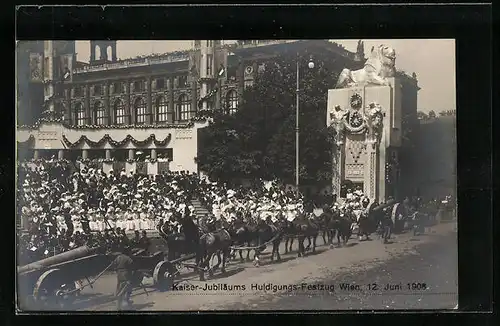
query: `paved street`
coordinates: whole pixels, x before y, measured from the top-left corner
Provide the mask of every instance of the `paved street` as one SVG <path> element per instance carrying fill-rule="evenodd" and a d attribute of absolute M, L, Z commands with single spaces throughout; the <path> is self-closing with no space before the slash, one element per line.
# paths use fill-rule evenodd
<path fill-rule="evenodd" d="M 375 237 L 372 241 L 360 242 L 352 237 L 348 248 L 329 249 L 320 239 L 317 254 L 297 259 L 295 253 L 282 256 L 281 263 L 270 263 L 268 256 L 264 256 L 261 267 L 255 267 L 250 263 L 231 262 L 224 277 L 219 273 L 206 282 L 199 282 L 195 274 L 183 270 L 183 277 L 176 290 L 168 292 L 154 291 L 151 278 L 145 281 L 148 294 L 141 288 L 134 290 L 133 297 L 136 310 L 261 310 L 318 309 L 408 309 L 453 308 L 457 302 L 457 256 L 455 223 L 446 223 L 434 227 L 429 234 L 415 237 L 411 234 L 394 235 L 393 243 L 385 245 Z M 115 277 L 111 274 L 104 276 L 96 282 L 94 289 L 86 288 L 75 310 L 113 311 L 115 307 L 112 297 L 115 285 Z M 382 289 L 387 285 L 392 287 L 387 290 Z"/>

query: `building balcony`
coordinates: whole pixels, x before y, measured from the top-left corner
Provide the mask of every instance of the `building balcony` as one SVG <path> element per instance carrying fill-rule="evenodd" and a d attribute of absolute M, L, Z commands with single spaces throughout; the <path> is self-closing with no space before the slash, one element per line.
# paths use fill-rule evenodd
<path fill-rule="evenodd" d="M 101 160 L 101 169 L 115 162 L 126 162 L 128 169 L 136 169 L 138 161 L 149 159 L 147 166 L 153 170 L 157 168 L 158 158 L 169 158 L 169 169 L 175 171 L 187 170 L 193 172 L 197 172 L 197 165 L 195 161 L 197 154 L 198 130 L 208 125 L 207 121 L 195 121 L 183 124 L 173 124 L 162 126 L 126 126 L 122 128 L 102 127 L 73 128 L 65 125 L 60 122 L 47 122 L 43 121 L 35 127 L 29 128 L 19 128 L 16 133 L 19 157 L 24 159 L 55 158 L 77 161 Z"/>

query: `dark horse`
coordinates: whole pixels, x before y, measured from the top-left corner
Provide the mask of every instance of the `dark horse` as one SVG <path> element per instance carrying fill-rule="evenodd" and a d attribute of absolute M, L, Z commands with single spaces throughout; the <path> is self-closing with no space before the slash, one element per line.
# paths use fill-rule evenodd
<path fill-rule="evenodd" d="M 242 222 L 237 221 L 233 226 L 234 233 L 232 234 L 233 238 L 233 244 L 236 246 L 243 246 L 252 247 L 252 243 L 257 242 L 258 238 L 258 229 L 257 224 L 245 224 Z M 246 249 L 246 261 L 250 261 L 250 253 L 251 249 Z M 243 249 L 238 250 L 241 262 L 244 262 L 243 253 L 242 255 Z"/>
<path fill-rule="evenodd" d="M 316 252 L 316 243 L 317 237 L 319 233 L 319 225 L 310 218 L 304 214 L 302 214 L 292 221 L 293 227 L 298 238 L 298 257 L 305 256 L 306 250 L 310 247 L 312 241 L 312 252 Z M 304 239 L 308 238 L 309 243 L 307 248 L 304 247 Z"/>
<path fill-rule="evenodd" d="M 379 235 L 384 243 L 388 243 L 388 240 L 390 237 L 394 226 L 392 221 L 391 216 L 393 205 L 390 205 L 382 208 L 379 204 L 375 202 L 371 207 L 362 214 L 360 221 L 360 231 L 363 229 L 368 239 L 368 235 L 378 230 Z"/>
<path fill-rule="evenodd" d="M 379 223 L 380 215 L 379 217 L 380 212 L 372 210 L 377 207 L 377 203 L 373 203 L 370 208 L 364 207 L 360 215 L 358 222 L 359 227 L 358 232 L 358 237 L 361 242 L 365 236 L 365 240 L 369 240 L 369 236 L 374 232 L 375 232 Z"/>
<path fill-rule="evenodd" d="M 230 249 L 233 242 L 233 238 L 227 225 L 223 225 L 222 222 L 214 222 L 216 223 L 207 224 L 205 227 L 208 232 L 202 235 L 200 239 L 197 254 L 197 259 L 200 263 L 198 265 L 199 276 L 201 281 L 205 280 L 204 274 L 207 269 L 210 276 L 213 276 L 213 272 L 222 264 L 221 272 L 225 274 L 225 265 L 230 255 Z M 215 254 L 219 260 L 213 268 L 208 268 L 210 261 Z"/>
<path fill-rule="evenodd" d="M 171 261 L 179 258 L 183 255 L 195 254 L 195 263 L 197 267 L 204 261 L 200 251 L 200 231 L 193 221 L 190 217 L 179 218 L 181 226 L 181 232 L 176 232 L 176 230 L 172 230 L 167 223 L 160 224 L 158 227 L 160 235 L 166 242 L 168 251 L 167 260 Z"/>
<path fill-rule="evenodd" d="M 328 222 L 329 240 L 330 248 L 333 248 L 333 239 L 336 234 L 337 240 L 337 246 L 339 247 L 347 244 L 352 234 L 352 228 L 351 228 L 353 221 L 349 213 L 345 214 L 341 214 L 339 211 L 331 212 L 329 223 Z"/>
<path fill-rule="evenodd" d="M 277 261 L 281 261 L 281 257 L 279 251 L 279 246 L 281 242 L 282 238 L 282 230 L 275 225 L 268 219 L 267 221 L 260 220 L 257 225 L 257 235 L 256 239 L 257 245 L 256 245 L 254 262 L 255 266 L 259 267 L 259 258 L 261 253 L 265 250 L 267 243 L 272 243 L 271 261 L 275 260 L 274 259 L 274 255 L 277 254 Z"/>

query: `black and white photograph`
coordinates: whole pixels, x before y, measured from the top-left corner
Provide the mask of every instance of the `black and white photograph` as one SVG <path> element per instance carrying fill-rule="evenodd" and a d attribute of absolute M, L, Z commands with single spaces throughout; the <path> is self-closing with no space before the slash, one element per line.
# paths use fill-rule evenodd
<path fill-rule="evenodd" d="M 23 312 L 52 311 L 78 312 L 157 311 L 226 311 L 458 309 L 457 179 L 455 39 L 149 40 L 102 40 L 16 40 L 16 310 Z"/>

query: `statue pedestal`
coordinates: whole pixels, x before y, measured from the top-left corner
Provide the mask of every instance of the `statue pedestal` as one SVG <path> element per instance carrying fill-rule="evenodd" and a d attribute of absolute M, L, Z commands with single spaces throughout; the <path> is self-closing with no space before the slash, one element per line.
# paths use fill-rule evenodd
<path fill-rule="evenodd" d="M 389 78 L 390 86 L 377 86 L 373 85 L 352 87 L 339 89 L 332 89 L 328 91 L 327 124 L 335 127 L 337 134 L 333 162 L 334 167 L 332 182 L 333 193 L 339 197 L 342 184 L 348 180 L 356 184 L 362 183 L 363 192 L 371 200 L 385 201 L 388 195 L 386 189 L 386 169 L 387 153 L 401 145 L 401 87 L 396 78 Z"/>

